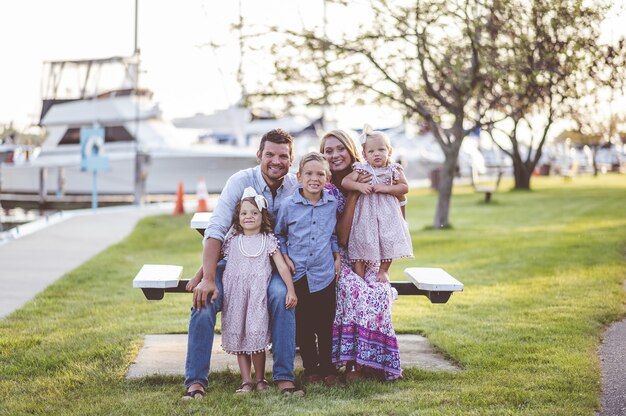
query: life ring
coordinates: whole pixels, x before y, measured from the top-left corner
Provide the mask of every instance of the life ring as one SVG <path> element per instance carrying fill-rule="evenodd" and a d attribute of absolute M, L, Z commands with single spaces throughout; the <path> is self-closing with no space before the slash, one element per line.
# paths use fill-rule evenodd
<path fill-rule="evenodd" d="M 91 135 L 87 140 L 85 144 L 84 151 L 84 157 L 87 158 L 94 157 L 102 154 L 104 147 L 104 141 L 103 137 L 96 135 Z"/>

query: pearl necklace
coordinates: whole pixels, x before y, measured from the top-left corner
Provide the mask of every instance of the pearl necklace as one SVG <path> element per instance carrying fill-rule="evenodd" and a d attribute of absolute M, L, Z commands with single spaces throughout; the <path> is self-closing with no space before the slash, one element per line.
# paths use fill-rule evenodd
<path fill-rule="evenodd" d="M 262 233 L 262 237 L 261 246 L 258 252 L 254 254 L 251 254 L 246 251 L 244 247 L 243 240 L 244 235 L 240 235 L 240 237 L 238 240 L 238 245 L 240 250 L 242 254 L 246 257 L 252 258 L 253 257 L 258 257 L 265 250 L 266 244 L 266 235 Z"/>

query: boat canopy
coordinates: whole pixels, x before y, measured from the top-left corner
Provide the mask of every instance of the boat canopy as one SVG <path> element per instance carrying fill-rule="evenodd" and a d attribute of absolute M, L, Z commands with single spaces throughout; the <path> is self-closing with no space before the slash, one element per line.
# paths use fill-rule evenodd
<path fill-rule="evenodd" d="M 55 61 L 44 61 L 41 90 L 42 102 L 42 109 L 39 122 L 42 123 L 49 110 L 56 104 L 105 96 L 112 94 L 121 95 L 141 95 L 152 94 L 147 90 L 138 88 L 139 55 L 135 54 L 127 57 L 119 56 L 104 58 Z"/>

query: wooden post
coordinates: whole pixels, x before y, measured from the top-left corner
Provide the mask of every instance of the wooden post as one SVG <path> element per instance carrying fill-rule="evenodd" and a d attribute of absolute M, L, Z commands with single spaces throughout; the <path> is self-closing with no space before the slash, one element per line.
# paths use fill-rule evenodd
<path fill-rule="evenodd" d="M 41 167 L 39 173 L 39 201 L 42 208 L 45 205 L 47 197 L 47 168 L 45 167 Z"/>
<path fill-rule="evenodd" d="M 58 167 L 57 186 L 57 192 L 56 194 L 59 198 L 63 196 L 64 194 L 65 178 L 65 174 L 64 167 L 60 166 Z"/>
<path fill-rule="evenodd" d="M 148 165 L 150 162 L 150 156 L 144 152 L 139 149 L 139 144 L 137 141 L 137 148 L 135 158 L 135 170 L 134 201 L 135 205 L 143 206 L 145 201 L 145 191 L 146 181 L 148 173 Z"/>

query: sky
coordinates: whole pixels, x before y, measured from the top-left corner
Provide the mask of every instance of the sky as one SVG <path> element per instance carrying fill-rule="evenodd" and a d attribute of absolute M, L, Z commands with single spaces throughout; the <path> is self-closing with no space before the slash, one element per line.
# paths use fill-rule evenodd
<path fill-rule="evenodd" d="M 0 124 L 12 121 L 19 127 L 39 120 L 43 61 L 97 58 L 133 54 L 135 0 L 8 0 L 0 3 Z M 170 118 L 210 112 L 236 102 L 239 97 L 239 89 L 235 79 L 238 57 L 237 40 L 229 28 L 238 18 L 238 2 L 207 0 L 139 0 L 138 42 L 142 58 L 140 84 L 153 90 L 155 100 L 159 102 L 166 118 Z M 321 21 L 323 7 L 321 0 L 293 1 L 264 0 L 244 2 L 243 11 L 249 23 L 287 21 L 299 25 Z M 206 46 L 210 42 L 227 45 L 217 49 Z"/>
<path fill-rule="evenodd" d="M 323 0 L 256 0 L 252 1 L 216 0 L 139 0 L 138 41 L 142 58 L 140 84 L 151 89 L 166 118 L 190 116 L 197 113 L 208 113 L 236 102 L 239 97 L 239 88 L 235 81 L 238 58 L 237 40 L 230 30 L 230 25 L 237 20 L 240 1 L 247 23 L 278 23 L 295 27 L 319 25 L 323 15 Z M 95 58 L 133 54 L 135 0 L 6 0 L 0 3 L 0 125 L 13 121 L 15 126 L 22 128 L 38 120 L 41 100 L 42 67 L 44 61 Z M 619 15 L 613 14 L 605 26 L 606 38 L 626 35 L 626 27 Z M 333 16 L 333 21 L 345 24 L 347 16 Z M 226 45 L 217 49 L 206 46 L 210 42 Z"/>

